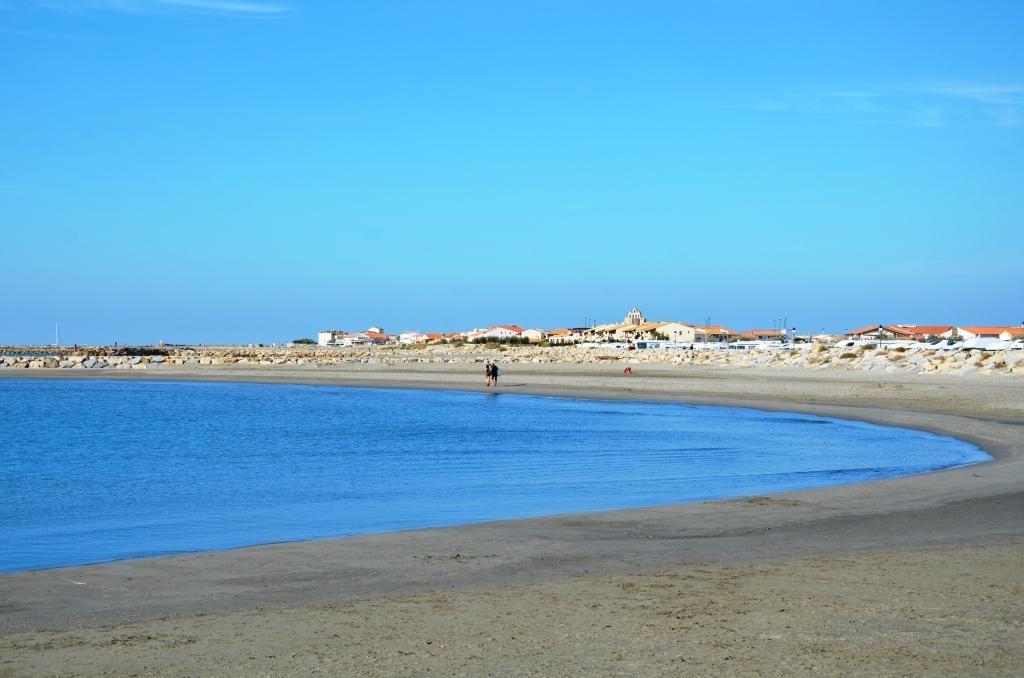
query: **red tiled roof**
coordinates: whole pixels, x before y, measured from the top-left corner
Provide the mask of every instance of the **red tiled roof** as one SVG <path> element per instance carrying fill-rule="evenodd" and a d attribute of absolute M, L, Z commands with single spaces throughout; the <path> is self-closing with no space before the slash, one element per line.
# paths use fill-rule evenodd
<path fill-rule="evenodd" d="M 707 326 L 701 325 L 693 325 L 698 334 L 704 334 L 705 328 L 709 334 L 737 334 L 736 332 L 726 327 L 718 325 L 711 325 Z"/>
<path fill-rule="evenodd" d="M 958 329 L 962 329 L 973 334 L 990 334 L 996 336 L 1004 332 L 1009 332 L 1015 336 L 1015 332 L 1024 328 L 1013 326 L 962 326 Z"/>
<path fill-rule="evenodd" d="M 914 334 L 925 335 L 932 335 L 941 334 L 951 330 L 954 327 L 951 325 L 917 325 L 917 326 L 905 328 L 912 330 Z"/>
<path fill-rule="evenodd" d="M 913 325 L 906 324 L 902 325 L 882 325 L 883 331 L 892 334 L 902 336 L 935 335 L 944 333 L 952 329 L 953 325 Z M 877 331 L 878 325 L 872 325 L 852 331 L 849 335 L 857 335 L 868 334 Z"/>
<path fill-rule="evenodd" d="M 515 325 L 498 325 L 490 328 L 492 330 L 501 328 L 509 330 L 516 333 L 521 333 L 524 331 L 522 327 Z"/>
<path fill-rule="evenodd" d="M 904 327 L 885 325 L 881 326 L 883 331 L 894 335 L 907 336 L 912 336 L 918 333 L 913 329 Z M 851 335 L 861 335 L 877 332 L 879 328 L 878 324 L 858 329 L 848 333 Z"/>

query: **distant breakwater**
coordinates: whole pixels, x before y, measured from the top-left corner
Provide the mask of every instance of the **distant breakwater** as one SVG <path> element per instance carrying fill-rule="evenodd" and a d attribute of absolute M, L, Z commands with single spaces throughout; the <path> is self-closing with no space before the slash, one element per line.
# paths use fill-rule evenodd
<path fill-rule="evenodd" d="M 492 347 L 470 344 L 439 344 L 401 347 L 397 346 L 351 347 L 347 348 L 293 347 L 70 347 L 16 346 L 0 347 L 0 369 L 160 369 L 214 366 L 276 366 L 283 365 L 319 367 L 360 363 L 365 364 L 396 365 L 416 363 L 480 363 L 489 358 L 503 364 L 620 364 L 624 366 L 651 364 L 684 366 L 699 365 L 745 368 L 780 368 L 935 374 L 1024 376 L 1024 350 L 965 350 L 947 351 L 921 348 L 829 347 L 822 345 L 795 349 L 631 350 L 610 348 L 583 348 L 571 346 L 512 346 Z"/>

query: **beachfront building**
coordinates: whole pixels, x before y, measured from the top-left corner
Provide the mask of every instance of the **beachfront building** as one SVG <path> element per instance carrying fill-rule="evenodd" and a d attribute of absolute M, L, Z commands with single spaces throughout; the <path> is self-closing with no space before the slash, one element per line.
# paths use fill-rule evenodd
<path fill-rule="evenodd" d="M 346 346 L 376 344 L 385 344 L 394 339 L 394 337 L 383 332 L 380 327 L 372 327 L 365 332 L 350 332 L 338 329 L 319 331 L 317 342 L 319 346 Z"/>
<path fill-rule="evenodd" d="M 999 340 L 1008 341 L 1024 339 L 1024 324 L 1020 327 L 1014 327 L 1006 328 L 999 336 Z"/>
<path fill-rule="evenodd" d="M 897 326 L 874 325 L 859 328 L 847 332 L 847 339 L 870 341 L 891 340 L 901 339 L 911 340 L 913 336 L 913 331 Z"/>
<path fill-rule="evenodd" d="M 332 346 L 346 346 L 367 345 L 375 342 L 372 338 L 363 333 L 352 333 L 342 330 L 326 330 L 318 333 L 318 345 L 323 347 Z"/>
<path fill-rule="evenodd" d="M 339 342 L 350 333 L 344 330 L 335 329 L 331 330 L 326 330 L 318 332 L 318 345 L 322 347 L 336 345 L 340 345 Z"/>
<path fill-rule="evenodd" d="M 349 333 L 338 339 L 336 343 L 341 346 L 362 346 L 369 345 L 374 343 L 370 337 L 363 333 Z"/>
<path fill-rule="evenodd" d="M 727 327 L 719 325 L 709 325 L 705 326 L 694 326 L 695 341 L 702 342 L 717 342 L 721 343 L 730 341 L 738 337 L 739 333 Z"/>
<path fill-rule="evenodd" d="M 781 329 L 753 329 L 743 332 L 740 336 L 741 339 L 755 341 L 781 341 L 786 339 L 786 331 Z"/>
<path fill-rule="evenodd" d="M 695 328 L 692 324 L 677 322 L 664 322 L 657 330 L 658 334 L 670 341 L 682 343 L 692 343 L 696 340 Z"/>
<path fill-rule="evenodd" d="M 657 337 L 659 329 L 666 323 L 660 322 L 644 322 L 639 324 L 625 323 L 619 326 L 614 333 L 615 339 L 619 341 L 626 341 L 649 340 Z"/>
<path fill-rule="evenodd" d="M 520 335 L 523 338 L 528 340 L 532 343 L 537 343 L 545 340 L 548 336 L 547 332 L 536 328 L 524 329 Z"/>
<path fill-rule="evenodd" d="M 394 337 L 382 331 L 381 328 L 375 326 L 370 328 L 362 334 L 369 338 L 373 344 L 381 345 L 386 344 L 392 341 Z"/>
<path fill-rule="evenodd" d="M 884 340 L 922 341 L 937 338 L 951 337 L 955 328 L 951 325 L 928 325 L 906 324 L 896 324 L 894 325 L 875 325 L 864 327 L 848 332 L 846 336 L 848 339 L 869 340 L 877 341 Z"/>
<path fill-rule="evenodd" d="M 1022 338 L 1023 334 L 1017 334 L 1019 331 L 1024 330 L 1024 325 L 1015 327 L 1013 326 L 959 326 L 955 328 L 956 330 L 955 336 L 962 340 L 966 340 L 988 338 L 1003 338 L 1002 335 L 1007 334 L 1007 339 L 1011 339 Z"/>
<path fill-rule="evenodd" d="M 558 344 L 563 344 L 576 343 L 570 340 L 572 332 L 569 328 L 558 328 L 547 331 L 547 336 L 549 343 L 553 345 Z"/>
<path fill-rule="evenodd" d="M 407 345 L 423 343 L 427 343 L 428 339 L 428 335 L 418 332 L 404 332 L 399 335 L 398 340 L 400 344 Z"/>
<path fill-rule="evenodd" d="M 480 338 L 487 332 L 487 328 L 474 328 L 474 329 L 466 331 L 460 333 L 461 338 L 466 341 L 472 342 Z"/>
<path fill-rule="evenodd" d="M 566 345 L 579 343 L 583 341 L 589 328 L 558 328 L 547 332 L 547 339 L 551 345 Z"/>
<path fill-rule="evenodd" d="M 586 332 L 586 338 L 590 340 L 605 341 L 609 341 L 613 339 L 616 332 L 622 327 L 622 323 L 612 323 L 608 324 L 598 325 L 588 329 Z"/>
<path fill-rule="evenodd" d="M 486 339 L 507 340 L 516 338 L 520 338 L 524 331 L 522 327 L 515 325 L 497 325 L 489 328 L 483 333 L 476 338 Z"/>

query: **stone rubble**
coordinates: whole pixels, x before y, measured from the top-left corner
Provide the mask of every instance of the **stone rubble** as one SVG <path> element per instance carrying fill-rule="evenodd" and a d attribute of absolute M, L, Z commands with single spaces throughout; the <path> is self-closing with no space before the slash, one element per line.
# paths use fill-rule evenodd
<path fill-rule="evenodd" d="M 629 365 L 656 364 L 684 366 L 693 365 L 726 366 L 741 368 L 799 368 L 813 370 L 852 370 L 893 373 L 942 374 L 990 376 L 997 375 L 1024 376 L 1024 350 L 983 351 L 979 350 L 940 351 L 926 348 L 876 348 L 871 346 L 844 348 L 816 345 L 798 349 L 750 350 L 721 349 L 705 350 L 645 350 L 629 351 L 613 348 L 585 348 L 570 346 L 437 344 L 433 345 L 333 348 L 307 347 L 177 347 L 158 350 L 144 346 L 134 355 L 126 348 L 81 347 L 56 349 L 47 347 L 0 347 L 0 369 L 164 369 L 175 366 L 188 367 L 239 365 L 265 367 L 284 365 L 318 367 L 347 364 L 394 365 L 413 363 L 480 363 L 489 358 L 503 364 L 588 364 L 603 363 Z"/>

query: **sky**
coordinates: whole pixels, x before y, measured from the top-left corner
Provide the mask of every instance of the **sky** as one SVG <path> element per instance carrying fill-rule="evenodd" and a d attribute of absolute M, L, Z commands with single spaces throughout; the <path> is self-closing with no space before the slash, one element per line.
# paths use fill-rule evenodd
<path fill-rule="evenodd" d="M 621 320 L 634 304 L 650 319 L 722 324 L 741 330 L 786 323 L 802 332 L 835 331 L 876 323 L 1020 324 L 1024 315 L 1024 2 L 748 2 L 458 1 L 168 0 L 0 0 L 0 343 L 51 343 L 57 322 L 64 343 L 270 343 L 312 336 L 323 328 L 440 331 L 512 323 L 546 328 Z"/>

